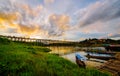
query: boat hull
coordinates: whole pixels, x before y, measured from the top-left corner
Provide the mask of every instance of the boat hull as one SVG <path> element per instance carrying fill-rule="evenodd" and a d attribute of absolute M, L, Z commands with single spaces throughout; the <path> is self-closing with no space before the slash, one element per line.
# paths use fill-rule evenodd
<path fill-rule="evenodd" d="M 89 59 L 92 58 L 104 60 L 115 59 L 115 57 L 113 56 L 109 57 L 105 56 L 107 57 L 103 56 L 97 56 L 87 55 L 85 56 Z"/>

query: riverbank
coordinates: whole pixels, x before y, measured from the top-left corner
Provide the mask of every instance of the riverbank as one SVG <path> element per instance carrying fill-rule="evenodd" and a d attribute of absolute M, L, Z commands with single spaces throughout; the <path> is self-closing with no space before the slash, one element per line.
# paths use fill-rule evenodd
<path fill-rule="evenodd" d="M 100 66 L 104 63 L 103 62 L 107 62 L 105 61 L 100 61 L 102 62 L 99 61 L 94 60 L 96 59 L 92 59 L 90 60 L 86 60 L 85 63 L 87 67 L 90 67 L 95 68 Z M 86 55 L 84 51 L 78 51 L 80 52 L 75 52 L 68 54 L 67 54 L 60 56 L 68 60 L 69 60 L 74 63 L 76 64 L 75 59 L 76 61 L 75 57 L 75 53 L 78 53 L 82 55 Z"/>
<path fill-rule="evenodd" d="M 109 74 L 105 73 L 103 73 L 97 70 L 98 69 L 88 68 L 87 69 L 79 68 L 78 66 L 71 62 L 61 57 L 52 54 L 46 53 L 50 50 L 49 49 L 42 47 L 38 46 L 34 46 L 22 43 L 17 43 L 10 41 L 6 39 L 0 38 L 0 75 L 3 76 L 110 76 Z"/>
<path fill-rule="evenodd" d="M 120 52 L 118 52 L 115 57 L 117 59 L 112 59 L 105 63 L 101 66 L 100 65 L 99 70 L 103 71 L 104 73 L 106 71 L 111 73 L 112 75 L 113 76 L 120 76 Z"/>

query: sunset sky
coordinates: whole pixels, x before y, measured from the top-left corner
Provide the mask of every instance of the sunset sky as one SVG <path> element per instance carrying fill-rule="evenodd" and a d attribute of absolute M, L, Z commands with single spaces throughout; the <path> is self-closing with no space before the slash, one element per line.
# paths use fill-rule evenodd
<path fill-rule="evenodd" d="M 0 35 L 20 36 L 25 37 L 35 38 L 44 39 L 50 39 L 69 40 L 83 40 L 87 38 L 107 38 L 120 39 L 120 0 L 0 0 Z"/>

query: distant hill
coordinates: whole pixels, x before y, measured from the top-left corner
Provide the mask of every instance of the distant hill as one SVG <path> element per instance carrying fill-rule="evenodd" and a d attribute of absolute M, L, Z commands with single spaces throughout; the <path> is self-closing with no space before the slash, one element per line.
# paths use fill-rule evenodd
<path fill-rule="evenodd" d="M 80 41 L 78 45 L 81 46 L 102 46 L 104 44 L 120 44 L 120 40 L 116 40 L 108 39 L 98 39 L 94 38 L 92 39 L 87 39 L 83 41 Z"/>

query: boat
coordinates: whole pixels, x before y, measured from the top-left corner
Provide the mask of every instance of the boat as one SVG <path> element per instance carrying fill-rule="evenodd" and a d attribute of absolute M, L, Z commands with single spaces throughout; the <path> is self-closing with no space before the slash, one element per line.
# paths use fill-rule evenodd
<path fill-rule="evenodd" d="M 113 56 L 99 56 L 91 55 L 87 54 L 86 56 L 88 59 L 92 58 L 104 60 L 115 59 L 115 57 Z"/>
<path fill-rule="evenodd" d="M 118 45 L 105 44 L 102 46 L 105 47 L 106 50 L 109 51 L 119 51 L 120 53 L 120 44 Z"/>
<path fill-rule="evenodd" d="M 115 55 L 116 53 L 117 52 L 107 51 L 86 51 L 86 53 L 93 53 L 100 54 L 104 54 Z"/>
<path fill-rule="evenodd" d="M 86 67 L 86 66 L 84 62 L 85 58 L 84 60 L 84 57 L 77 53 L 76 52 L 75 58 L 76 56 L 76 62 L 79 67 L 87 68 Z"/>

